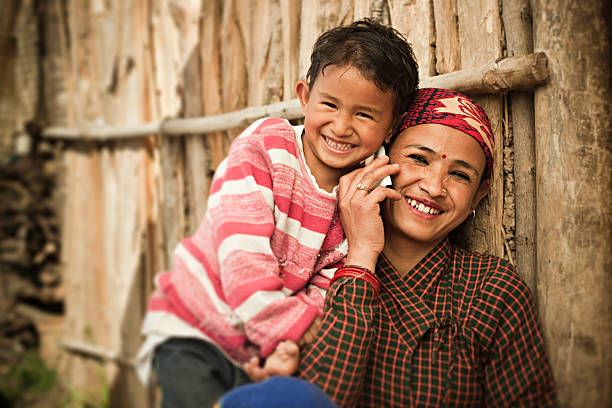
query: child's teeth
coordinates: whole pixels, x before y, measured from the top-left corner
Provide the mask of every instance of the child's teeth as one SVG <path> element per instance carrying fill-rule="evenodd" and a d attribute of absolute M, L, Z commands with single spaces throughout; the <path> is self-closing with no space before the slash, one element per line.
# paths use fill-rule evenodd
<path fill-rule="evenodd" d="M 344 143 L 338 143 L 331 140 L 327 138 L 325 138 L 327 144 L 336 149 L 341 150 L 350 150 L 353 146 L 352 144 Z"/>

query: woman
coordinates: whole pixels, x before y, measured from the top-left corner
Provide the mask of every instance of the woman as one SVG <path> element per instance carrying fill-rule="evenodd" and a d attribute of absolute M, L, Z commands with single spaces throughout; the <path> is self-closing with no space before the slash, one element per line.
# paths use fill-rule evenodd
<path fill-rule="evenodd" d="M 493 135 L 489 121 L 481 107 L 464 96 L 451 90 L 422 89 L 388 150 L 391 166 L 379 160 L 340 179 L 339 206 L 349 246 L 345 267 L 337 271 L 328 291 L 322 325 L 315 341 L 301 353 L 300 377 L 318 385 L 341 407 L 476 406 L 525 406 L 542 407 L 554 405 L 555 388 L 532 298 L 526 285 L 504 259 L 457 248 L 449 242 L 448 234 L 470 216 L 489 189 L 493 158 Z M 392 186 L 369 189 L 388 174 L 392 174 Z"/>

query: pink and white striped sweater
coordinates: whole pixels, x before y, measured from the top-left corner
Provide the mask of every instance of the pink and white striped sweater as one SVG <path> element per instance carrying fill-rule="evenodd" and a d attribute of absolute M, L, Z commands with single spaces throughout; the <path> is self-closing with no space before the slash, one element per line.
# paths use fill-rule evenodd
<path fill-rule="evenodd" d="M 211 187 L 206 215 L 195 234 L 181 242 L 174 252 L 173 269 L 156 277 L 156 289 L 150 300 L 142 332 L 147 336 L 139 357 L 142 362 L 150 359 L 154 347 L 170 337 L 198 337 L 215 343 L 234 363 L 243 363 L 254 355 L 267 356 L 284 339 L 298 341 L 317 315 L 321 315 L 329 280 L 346 255 L 346 242 L 336 207 L 336 195 L 320 189 L 306 166 L 301 145 L 301 127 L 293 127 L 283 119 L 267 118 L 257 121 L 236 138 L 230 148 L 228 156 L 217 169 Z M 148 368 L 140 373 L 148 378 Z"/>

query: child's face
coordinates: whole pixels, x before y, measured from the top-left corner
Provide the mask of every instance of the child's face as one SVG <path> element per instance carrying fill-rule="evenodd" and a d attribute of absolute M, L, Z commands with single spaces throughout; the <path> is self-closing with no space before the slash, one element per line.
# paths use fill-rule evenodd
<path fill-rule="evenodd" d="M 374 82 L 365 79 L 355 67 L 331 65 L 325 68 L 324 73 L 320 73 L 310 91 L 305 81 L 298 82 L 296 89 L 300 100 L 305 118 L 305 134 L 303 141 L 306 159 L 315 177 L 326 174 L 338 174 L 338 170 L 350 169 L 377 151 L 385 139 L 391 136 L 393 120 L 394 97 L 392 91 L 382 92 Z"/>

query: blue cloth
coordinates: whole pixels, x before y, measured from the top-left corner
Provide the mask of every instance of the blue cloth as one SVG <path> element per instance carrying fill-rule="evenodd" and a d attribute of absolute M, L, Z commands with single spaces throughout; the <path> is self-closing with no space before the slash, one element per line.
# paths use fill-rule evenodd
<path fill-rule="evenodd" d="M 307 381 L 294 377 L 272 377 L 262 382 L 247 384 L 233 390 L 224 395 L 220 402 L 220 408 L 285 408 L 289 407 L 294 408 L 338 408 L 338 405 L 333 402 L 319 387 Z"/>

